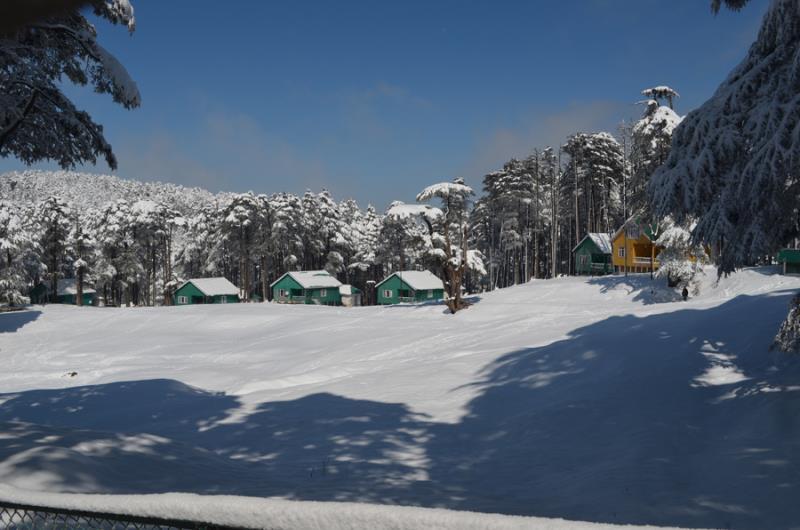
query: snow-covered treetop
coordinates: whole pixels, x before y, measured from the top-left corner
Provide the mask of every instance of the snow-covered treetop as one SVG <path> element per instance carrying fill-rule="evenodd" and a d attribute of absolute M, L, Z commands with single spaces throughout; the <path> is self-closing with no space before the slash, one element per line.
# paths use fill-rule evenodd
<path fill-rule="evenodd" d="M 387 210 L 386 215 L 396 219 L 404 219 L 420 217 L 420 216 L 430 220 L 435 220 L 442 216 L 442 211 L 438 208 L 425 204 L 407 204 L 400 201 L 394 201 Z"/>
<path fill-rule="evenodd" d="M 667 98 L 675 98 L 680 97 L 679 93 L 670 87 L 668 86 L 663 85 L 649 88 L 642 91 L 642 95 L 646 97 L 654 99 Z"/>
<path fill-rule="evenodd" d="M 653 100 L 648 100 L 643 104 L 647 104 L 647 108 L 643 117 L 633 126 L 633 134 L 643 135 L 649 137 L 654 137 L 658 134 L 662 134 L 671 137 L 675 129 L 681 122 L 684 119 L 670 108 L 666 106 L 659 105 L 657 101 Z"/>
<path fill-rule="evenodd" d="M 713 13 L 717 13 L 723 4 L 730 9 L 736 11 L 741 10 L 749 0 L 712 0 L 712 5 L 711 5 Z"/>
<path fill-rule="evenodd" d="M 416 200 L 422 202 L 437 198 L 446 199 L 452 196 L 468 196 L 474 193 L 472 188 L 464 184 L 463 179 L 457 178 L 450 182 L 442 182 L 427 187 L 417 195 Z"/>
<path fill-rule="evenodd" d="M 671 110 L 673 107 L 673 100 L 681 96 L 676 91 L 670 87 L 662 85 L 646 89 L 642 91 L 642 95 L 657 101 L 666 100 L 669 107 Z"/>

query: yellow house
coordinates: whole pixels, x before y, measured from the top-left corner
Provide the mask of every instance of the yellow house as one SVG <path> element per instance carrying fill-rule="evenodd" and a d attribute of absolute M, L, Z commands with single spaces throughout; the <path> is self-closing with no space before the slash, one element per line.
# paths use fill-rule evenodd
<path fill-rule="evenodd" d="M 631 218 L 612 236 L 612 262 L 615 272 L 622 272 L 643 273 L 655 271 L 660 266 L 657 257 L 662 248 L 654 244 L 655 237 L 651 226 L 642 222 L 637 218 Z"/>

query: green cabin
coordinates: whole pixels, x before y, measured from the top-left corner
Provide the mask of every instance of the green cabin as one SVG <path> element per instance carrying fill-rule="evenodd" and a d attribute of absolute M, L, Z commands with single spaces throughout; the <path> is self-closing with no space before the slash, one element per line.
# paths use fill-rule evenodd
<path fill-rule="evenodd" d="M 200 278 L 190 279 L 186 281 L 176 290 L 174 298 L 176 305 L 214 304 L 237 303 L 240 301 L 238 288 L 224 277 L 215 277 L 211 278 Z"/>
<path fill-rule="evenodd" d="M 55 302 L 52 301 L 50 283 L 48 282 L 41 282 L 31 289 L 29 293 L 30 300 L 32 304 L 56 303 L 60 304 L 77 305 L 77 279 L 59 279 L 57 283 L 57 294 Z M 87 306 L 95 305 L 97 296 L 95 290 L 84 282 L 82 294 L 82 305 Z"/>
<path fill-rule="evenodd" d="M 342 295 L 340 291 L 342 283 L 326 271 L 321 270 L 317 271 L 293 271 L 287 272 L 270 285 L 274 301 L 279 303 L 323 305 L 342 305 Z"/>
<path fill-rule="evenodd" d="M 609 234 L 601 233 L 588 233 L 576 246 L 573 250 L 575 257 L 575 275 L 601 275 L 613 273 L 612 255 L 612 242 Z"/>
<path fill-rule="evenodd" d="M 442 280 L 429 271 L 400 271 L 392 274 L 376 285 L 378 305 L 389 305 L 403 303 L 415 303 L 429 301 L 440 300 L 444 298 L 444 286 Z"/>
<path fill-rule="evenodd" d="M 780 250 L 778 257 L 778 261 L 782 266 L 783 274 L 800 274 L 800 249 L 787 249 L 789 248 Z"/>

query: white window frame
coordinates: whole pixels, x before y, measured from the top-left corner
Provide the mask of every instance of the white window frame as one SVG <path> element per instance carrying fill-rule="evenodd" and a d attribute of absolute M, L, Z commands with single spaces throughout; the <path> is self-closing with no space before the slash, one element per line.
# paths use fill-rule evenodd
<path fill-rule="evenodd" d="M 433 290 L 429 289 L 428 291 L 427 289 L 427 298 L 433 298 Z"/>
<path fill-rule="evenodd" d="M 289 297 L 289 293 L 288 289 L 279 289 L 278 293 L 278 297 L 281 298 L 287 298 Z"/>
<path fill-rule="evenodd" d="M 188 297 L 183 295 L 179 296 L 178 297 L 178 304 L 180 305 L 184 305 L 188 304 Z"/>
<path fill-rule="evenodd" d="M 320 298 L 327 297 L 327 289 L 320 289 L 319 294 Z"/>
<path fill-rule="evenodd" d="M 228 303 L 227 296 L 228 295 L 222 295 L 221 298 L 221 303 L 225 304 Z"/>
<path fill-rule="evenodd" d="M 619 247 L 618 248 L 618 257 L 623 258 L 625 257 L 625 247 L 623 246 Z"/>
<path fill-rule="evenodd" d="M 383 297 L 386 298 L 392 298 L 393 296 L 393 291 L 390 289 L 384 289 L 383 292 Z"/>

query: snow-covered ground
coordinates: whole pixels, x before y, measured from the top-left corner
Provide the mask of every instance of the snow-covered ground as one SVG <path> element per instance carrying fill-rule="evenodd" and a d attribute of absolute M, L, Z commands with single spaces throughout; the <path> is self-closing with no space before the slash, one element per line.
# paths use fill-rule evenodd
<path fill-rule="evenodd" d="M 714 286 L 709 277 L 700 295 L 683 303 L 643 275 L 543 281 L 482 295 L 471 308 L 452 317 L 441 305 L 347 308 L 254 304 L 156 308 L 109 309 L 50 306 L 0 316 L 0 481 L 31 491 L 134 493 L 188 492 L 412 505 L 601 522 L 720 528 L 792 528 L 800 519 L 800 359 L 767 350 L 800 279 L 777 275 L 773 269 L 744 270 Z"/>

